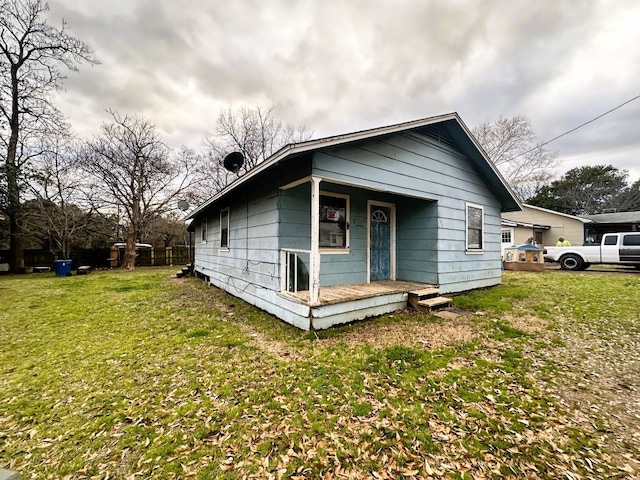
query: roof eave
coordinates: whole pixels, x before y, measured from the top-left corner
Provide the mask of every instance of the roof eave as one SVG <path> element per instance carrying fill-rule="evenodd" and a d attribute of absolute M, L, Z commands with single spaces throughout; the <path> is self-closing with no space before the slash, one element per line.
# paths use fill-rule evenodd
<path fill-rule="evenodd" d="M 231 191 L 275 164 L 289 156 L 322 148 L 326 148 L 346 143 L 362 140 L 376 136 L 380 136 L 429 125 L 451 119 L 455 119 L 460 122 L 459 116 L 454 112 L 437 116 L 386 126 L 370 129 L 298 143 L 286 145 L 241 177 L 237 179 L 190 213 L 187 219 L 194 219 L 204 210 Z"/>
<path fill-rule="evenodd" d="M 508 212 L 519 211 L 523 210 L 523 204 L 482 147 L 470 130 L 458 115 L 455 113 L 455 118 L 465 134 L 484 161 L 489 168 L 491 173 L 496 177 L 499 183 L 504 189 L 504 193 L 507 197 L 503 199 L 503 195 L 497 196 L 501 204 L 501 212 Z"/>
<path fill-rule="evenodd" d="M 525 203 L 522 203 L 524 207 L 530 208 L 558 215 L 576 220 L 580 221 L 583 223 L 592 223 L 592 220 L 585 218 L 559 212 L 541 207 Z"/>
<path fill-rule="evenodd" d="M 192 212 L 186 219 L 195 219 L 201 212 L 236 188 L 289 156 L 367 139 L 431 125 L 448 121 L 455 121 L 460 127 L 503 187 L 507 198 L 502 195 L 498 197 L 503 212 L 522 210 L 522 205 L 518 198 L 479 144 L 471 132 L 456 112 L 445 114 L 397 124 L 359 131 L 351 133 L 293 144 L 288 144 L 276 152 L 262 163 L 255 167 L 247 173 L 230 184 Z"/>

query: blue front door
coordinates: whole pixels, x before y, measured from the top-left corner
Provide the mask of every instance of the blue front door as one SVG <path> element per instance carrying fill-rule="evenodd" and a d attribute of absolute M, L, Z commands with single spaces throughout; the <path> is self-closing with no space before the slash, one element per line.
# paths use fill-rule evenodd
<path fill-rule="evenodd" d="M 385 280 L 391 278 L 391 208 L 383 206 L 371 205 L 370 214 L 370 281 Z"/>

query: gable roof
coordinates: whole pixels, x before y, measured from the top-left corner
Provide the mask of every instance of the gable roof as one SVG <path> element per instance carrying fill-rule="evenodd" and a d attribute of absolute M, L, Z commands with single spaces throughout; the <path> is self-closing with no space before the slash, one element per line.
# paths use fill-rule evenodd
<path fill-rule="evenodd" d="M 187 219 L 194 219 L 211 205 L 247 181 L 261 174 L 277 164 L 284 162 L 300 154 L 361 141 L 396 133 L 418 129 L 436 124 L 442 126 L 457 147 L 472 163 L 478 170 L 481 176 L 500 202 L 502 211 L 517 211 L 522 210 L 522 205 L 510 187 L 456 112 L 370 129 L 298 143 L 288 144 L 279 150 L 245 174 L 237 179 L 190 213 Z"/>
<path fill-rule="evenodd" d="M 583 223 L 591 223 L 591 219 L 584 217 L 580 217 L 555 211 L 553 210 L 547 209 L 529 204 L 523 203 L 523 207 L 529 208 L 556 215 L 561 216 L 572 219 L 577 220 Z"/>
<path fill-rule="evenodd" d="M 635 211 L 631 212 L 618 212 L 601 214 L 587 215 L 586 214 L 584 218 L 595 223 L 640 223 L 640 211 Z"/>

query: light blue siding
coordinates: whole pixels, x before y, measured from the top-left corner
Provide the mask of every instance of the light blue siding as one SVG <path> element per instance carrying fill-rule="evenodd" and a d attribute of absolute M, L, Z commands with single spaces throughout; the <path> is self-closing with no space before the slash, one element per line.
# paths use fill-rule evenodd
<path fill-rule="evenodd" d="M 408 293 L 399 293 L 366 299 L 351 301 L 323 306 L 312 309 L 313 322 L 313 327 L 318 330 L 328 328 L 334 325 L 345 323 L 391 312 L 405 308 L 407 304 Z"/>
<path fill-rule="evenodd" d="M 194 268 L 197 272 L 208 277 L 211 283 L 254 304 L 262 303 L 266 292 L 279 292 L 279 266 L 277 198 L 275 189 L 268 188 L 261 191 L 254 190 L 251 195 L 237 196 L 229 198 L 228 203 L 221 204 L 209 211 L 208 222 L 208 235 L 206 244 L 196 241 Z M 229 249 L 220 249 L 220 228 L 219 211 L 228 207 L 230 212 L 229 239 Z M 195 232 L 200 232 L 202 227 L 198 227 Z"/>
<path fill-rule="evenodd" d="M 350 246 L 348 254 L 322 253 L 321 258 L 321 286 L 329 286 L 345 284 L 366 282 L 366 223 L 362 221 L 356 222 L 350 221 Z M 308 183 L 291 189 L 282 191 L 279 196 L 280 214 L 280 242 L 281 248 L 287 248 L 310 249 L 311 224 L 310 187 Z M 350 211 L 350 218 L 366 218 L 366 204 L 368 196 L 360 189 L 325 183 L 321 183 L 321 190 L 349 195 Z"/>
<path fill-rule="evenodd" d="M 402 199 L 397 206 L 397 279 L 402 280 L 438 284 L 437 252 L 438 244 L 438 203 L 434 201 L 429 201 L 413 199 Z"/>
<path fill-rule="evenodd" d="M 357 184 L 398 195 L 422 199 L 423 203 L 397 200 L 397 279 L 439 284 L 443 292 L 456 292 L 500 283 L 500 208 L 497 200 L 467 159 L 454 149 L 415 132 L 392 135 L 385 138 L 319 152 L 314 155 L 313 174 L 328 180 Z M 469 254 L 465 252 L 466 240 L 466 202 L 484 206 L 484 249 L 482 254 Z M 371 196 L 376 196 L 367 190 L 361 190 Z M 453 269 L 448 264 L 456 265 Z"/>
<path fill-rule="evenodd" d="M 207 242 L 200 242 L 203 218 L 196 228 L 195 270 L 210 279 L 211 283 L 302 328 L 309 328 L 311 316 L 318 320 L 318 328 L 386 311 L 406 300 L 396 297 L 389 303 L 382 299 L 368 299 L 349 304 L 311 309 L 280 297 L 280 250 L 284 248 L 306 250 L 311 249 L 311 187 L 309 181 L 288 189 L 280 190 L 281 185 L 312 174 L 321 178 L 320 190 L 349 196 L 349 249 L 345 252 L 321 252 L 320 287 L 367 282 L 367 202 L 372 201 L 396 205 L 395 268 L 397 280 L 438 284 L 443 294 L 500 284 L 500 204 L 468 159 L 451 146 L 414 131 L 410 131 L 314 152 L 308 160 L 298 158 L 294 171 L 286 171 L 286 181 L 274 174 L 264 177 L 260 188 L 247 188 L 246 193 L 235 191 L 207 210 Z M 466 253 L 466 203 L 481 205 L 484 210 L 484 250 L 479 253 Z M 220 240 L 219 211 L 230 207 L 229 250 L 218 248 Z M 308 271 L 309 256 L 303 253 L 302 257 Z"/>
<path fill-rule="evenodd" d="M 311 247 L 311 205 L 310 201 L 311 191 L 310 183 L 306 182 L 294 188 L 278 191 L 278 198 L 279 220 L 278 228 L 279 244 L 280 248 L 301 249 L 309 250 Z"/>
<path fill-rule="evenodd" d="M 439 276 L 438 282 L 443 293 L 457 292 L 499 284 L 501 280 L 500 255 L 500 210 L 498 205 L 484 205 L 484 245 L 482 253 L 469 253 L 465 251 L 466 243 L 466 202 L 460 200 L 458 208 L 442 208 L 442 214 L 439 220 L 438 260 Z"/>
<path fill-rule="evenodd" d="M 370 141 L 363 145 L 343 147 L 315 154 L 313 173 L 324 178 L 362 185 L 367 187 L 419 198 L 437 199 L 441 204 L 454 205 L 461 199 L 482 205 L 491 200 L 495 201 L 495 196 L 482 181 L 470 163 L 458 152 L 446 146 L 433 144 L 431 139 L 415 134 L 406 133 L 393 135 L 384 140 Z"/>

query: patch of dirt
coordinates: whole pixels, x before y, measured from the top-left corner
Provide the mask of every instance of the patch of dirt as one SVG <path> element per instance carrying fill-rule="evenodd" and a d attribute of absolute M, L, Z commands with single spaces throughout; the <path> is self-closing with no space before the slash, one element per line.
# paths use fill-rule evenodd
<path fill-rule="evenodd" d="M 545 334 L 548 332 L 549 325 L 549 321 L 530 315 L 524 315 L 520 316 L 510 315 L 504 315 L 503 319 L 507 321 L 512 326 L 532 335 Z"/>
<path fill-rule="evenodd" d="M 481 330 L 472 323 L 467 316 L 458 315 L 454 318 L 444 321 L 434 321 L 431 317 L 415 315 L 415 319 L 396 322 L 379 322 L 368 320 L 354 324 L 351 329 L 336 337 L 320 340 L 324 346 L 336 343 L 342 343 L 352 346 L 365 345 L 378 348 L 384 348 L 400 344 L 405 344 L 428 349 L 434 349 L 469 342 L 481 335 Z"/>
<path fill-rule="evenodd" d="M 285 343 L 273 340 L 268 340 L 258 333 L 254 331 L 248 326 L 244 324 L 238 323 L 239 326 L 249 334 L 255 345 L 262 350 L 276 357 L 280 360 L 285 362 L 292 361 L 299 361 L 305 358 L 300 349 L 296 349 Z"/>
<path fill-rule="evenodd" d="M 352 324 L 348 330 L 334 337 L 319 339 L 317 345 L 326 346 L 339 343 L 351 346 L 367 345 L 376 348 L 384 348 L 399 344 L 410 344 L 419 348 L 434 349 L 469 342 L 482 335 L 482 331 L 470 321 L 466 313 L 456 309 L 449 309 L 445 312 L 450 313 L 445 320 L 438 320 L 416 313 L 413 319 L 400 322 L 380 322 L 368 319 Z M 172 279 L 173 282 L 179 282 L 188 293 L 187 299 L 197 298 L 226 315 L 226 320 L 233 322 L 249 335 L 256 346 L 284 361 L 301 360 L 305 357 L 298 348 L 292 348 L 289 344 L 268 339 L 249 325 L 235 320 L 232 309 L 224 302 L 217 299 L 198 283 L 192 282 L 185 282 L 180 279 Z"/>
<path fill-rule="evenodd" d="M 458 316 L 446 321 L 429 321 L 427 317 L 422 320 L 398 322 L 394 323 L 378 322 L 372 319 L 368 319 L 351 325 L 347 331 L 343 331 L 338 335 L 327 338 L 319 338 L 314 342 L 309 343 L 308 347 L 312 349 L 316 346 L 325 348 L 338 344 L 344 344 L 350 347 L 356 347 L 365 345 L 374 348 L 385 348 L 400 344 L 404 344 L 424 349 L 432 349 L 470 342 L 481 335 L 481 332 L 467 317 Z M 289 344 L 267 339 L 249 326 L 238 322 L 238 326 L 248 333 L 258 347 L 284 361 L 291 361 L 302 360 L 309 357 L 299 348 L 292 348 Z"/>

